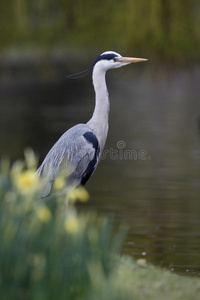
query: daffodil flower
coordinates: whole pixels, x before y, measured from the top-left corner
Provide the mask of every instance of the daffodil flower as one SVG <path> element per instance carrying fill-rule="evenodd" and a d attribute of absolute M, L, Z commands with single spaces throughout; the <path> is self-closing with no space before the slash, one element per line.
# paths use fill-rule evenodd
<path fill-rule="evenodd" d="M 79 228 L 79 223 L 78 219 L 76 215 L 73 214 L 68 216 L 67 217 L 64 224 L 65 230 L 68 232 L 66 233 L 72 234 L 76 234 L 78 232 Z"/>
<path fill-rule="evenodd" d="M 87 190 L 83 187 L 78 187 L 80 188 L 77 188 L 70 190 L 68 194 L 69 202 L 74 203 L 77 201 L 83 202 L 83 203 L 88 201 L 89 199 L 89 194 Z"/>
<path fill-rule="evenodd" d="M 16 187 L 21 194 L 23 194 L 27 195 L 27 194 L 36 192 L 38 188 L 39 183 L 39 179 L 38 178 L 35 174 L 35 171 L 29 170 L 19 173 L 17 176 L 15 176 L 13 180 Z"/>
<path fill-rule="evenodd" d="M 50 222 L 52 218 L 52 214 L 50 210 L 47 206 L 41 206 L 37 211 L 37 216 L 42 223 L 46 223 Z"/>

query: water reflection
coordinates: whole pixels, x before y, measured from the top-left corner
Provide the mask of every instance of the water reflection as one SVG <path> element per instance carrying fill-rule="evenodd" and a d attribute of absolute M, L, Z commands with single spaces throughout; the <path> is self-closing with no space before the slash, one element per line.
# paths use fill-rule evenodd
<path fill-rule="evenodd" d="M 200 173 L 200 142 L 198 128 L 198 120 L 200 112 L 200 88 L 198 83 L 199 77 L 198 72 L 175 72 L 172 76 L 161 79 L 151 79 L 148 75 L 135 72 L 123 79 L 124 73 L 119 70 L 118 75 L 109 73 L 109 89 L 111 101 L 110 128 L 106 149 L 106 154 L 87 186 L 91 194 L 91 202 L 80 209 L 95 209 L 101 213 L 114 214 L 117 220 L 128 223 L 130 227 L 129 234 L 124 246 L 124 252 L 137 258 L 144 257 L 149 261 L 178 273 L 200 275 L 200 231 L 200 208 L 199 201 L 200 187 L 199 183 Z M 94 104 L 91 77 L 74 81 L 35 82 L 17 83 L 10 82 L 1 86 L 0 113 L 0 148 L 1 154 L 9 154 L 13 159 L 22 156 L 24 147 L 28 145 L 41 155 L 41 160 L 52 145 L 66 129 L 79 122 L 86 122 L 92 114 Z M 133 153 L 132 159 L 127 153 Z M 139 157 L 142 150 L 143 155 Z"/>

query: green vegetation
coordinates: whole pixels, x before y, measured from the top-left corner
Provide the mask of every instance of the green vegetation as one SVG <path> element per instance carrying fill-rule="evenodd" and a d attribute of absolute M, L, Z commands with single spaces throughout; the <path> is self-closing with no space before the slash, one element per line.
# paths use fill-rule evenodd
<path fill-rule="evenodd" d="M 0 291 L 1 299 L 43 299 L 84 299 L 89 299 L 94 291 L 93 284 L 97 284 L 94 278 L 98 278 L 104 280 L 108 277 L 121 247 L 122 237 L 122 233 L 113 235 L 113 222 L 102 217 L 97 218 L 95 214 L 78 214 L 73 206 L 69 205 L 66 212 L 64 196 L 48 198 L 47 200 L 41 199 L 40 194 L 41 187 L 35 173 L 35 159 L 33 154 L 30 150 L 26 152 L 26 165 L 22 162 L 17 162 L 10 168 L 7 161 L 2 161 L 1 165 L 0 182 L 0 284 Z"/>
<path fill-rule="evenodd" d="M 47 300 L 62 300 L 73 299 L 102 300 L 165 299 L 181 300 L 198 299 L 200 295 L 200 281 L 196 278 L 181 277 L 148 265 L 144 259 L 136 261 L 129 257 L 120 257 L 119 255 L 124 235 L 124 228 L 119 229 L 117 235 L 113 230 L 113 221 L 95 214 L 78 213 L 71 203 L 66 210 L 64 196 L 54 197 L 47 199 L 40 199 L 40 184 L 34 174 L 36 166 L 36 160 L 32 151 L 28 149 L 25 153 L 25 162 L 15 162 L 11 167 L 7 160 L 1 161 L 0 176 L 0 290 L 1 299 L 10 300 L 14 299 Z"/>
<path fill-rule="evenodd" d="M 86 1 L 78 0 L 57 1 L 47 0 L 26 1 L 22 0 L 7 1 L 2 0 L 0 4 L 1 19 L 0 36 L 0 49 L 5 50 L 9 48 L 51 48 L 60 47 L 67 49 L 72 47 L 81 48 L 89 48 L 116 49 L 145 56 L 148 52 L 148 57 L 171 59 L 182 61 L 192 60 L 200 58 L 199 50 L 200 40 L 200 17 L 199 19 L 200 8 L 199 1 L 195 0 L 151 0 L 147 1 L 141 0 L 125 0 L 121 1 L 107 0 L 98 1 L 90 0 Z"/>

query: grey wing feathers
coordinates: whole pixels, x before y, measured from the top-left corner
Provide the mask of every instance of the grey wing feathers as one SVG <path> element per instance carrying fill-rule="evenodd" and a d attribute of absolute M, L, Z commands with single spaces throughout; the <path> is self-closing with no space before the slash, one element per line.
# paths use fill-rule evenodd
<path fill-rule="evenodd" d="M 51 191 L 52 185 L 57 176 L 62 176 L 68 178 L 68 184 L 73 184 L 75 186 L 81 183 L 82 176 L 83 176 L 87 169 L 89 164 L 93 159 L 96 154 L 97 157 L 96 150 L 92 143 L 87 140 L 84 136 L 85 133 L 90 132 L 94 136 L 90 129 L 86 124 L 80 124 L 73 127 L 63 134 L 60 138 L 51 149 L 44 160 L 37 172 L 37 173 L 42 179 L 44 183 L 44 189 L 42 197 L 45 197 L 49 195 Z M 95 137 L 98 142 L 97 138 Z"/>

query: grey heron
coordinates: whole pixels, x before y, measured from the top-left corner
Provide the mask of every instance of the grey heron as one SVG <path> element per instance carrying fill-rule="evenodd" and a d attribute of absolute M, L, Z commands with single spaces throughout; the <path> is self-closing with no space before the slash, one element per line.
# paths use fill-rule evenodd
<path fill-rule="evenodd" d="M 42 196 L 45 197 L 50 194 L 55 180 L 58 176 L 64 176 L 66 180 L 66 188 L 71 187 L 84 186 L 94 172 L 96 168 L 105 145 L 108 131 L 108 122 L 110 102 L 106 82 L 105 75 L 108 70 L 118 68 L 133 63 L 146 61 L 148 59 L 129 57 L 123 57 L 119 54 L 113 51 L 107 51 L 99 55 L 88 69 L 82 72 L 71 75 L 69 77 L 73 78 L 85 76 L 92 69 L 92 76 L 95 93 L 95 108 L 91 119 L 85 124 L 80 124 L 76 125 L 65 132 L 49 151 L 37 172 L 38 176 L 42 178 L 44 185 L 44 190 Z"/>

